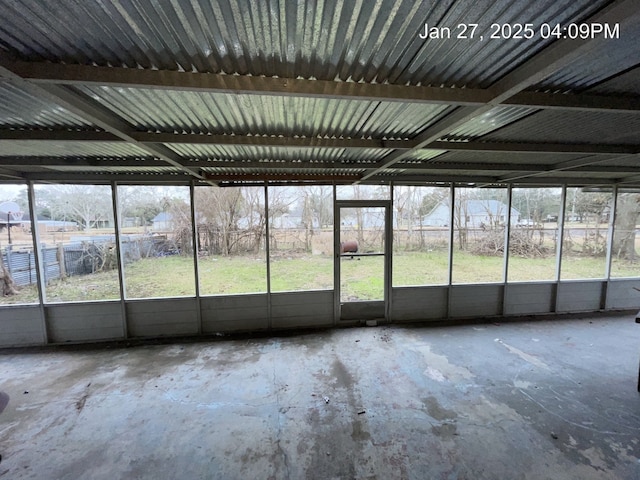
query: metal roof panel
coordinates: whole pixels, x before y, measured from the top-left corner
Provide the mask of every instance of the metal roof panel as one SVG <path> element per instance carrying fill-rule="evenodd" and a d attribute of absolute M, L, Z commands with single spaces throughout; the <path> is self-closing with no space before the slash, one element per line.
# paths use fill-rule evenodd
<path fill-rule="evenodd" d="M 167 0 L 159 3 L 142 0 L 91 2 L 81 0 L 58 0 L 54 2 L 0 0 L 4 21 L 0 26 L 0 47 L 27 59 L 177 70 L 360 81 L 484 87 L 489 85 L 550 42 L 538 36 L 528 41 L 492 40 L 488 39 L 491 23 L 510 25 L 517 23 L 566 23 L 583 19 L 607 4 L 609 0 L 540 0 L 533 2 L 454 0 L 433 1 L 427 0 L 331 0 L 303 1 L 273 0 L 256 2 L 252 0 Z M 450 29 L 452 39 L 420 39 L 425 25 Z M 461 30 L 457 25 L 479 23 L 477 35 L 472 39 L 456 39 Z"/>
<path fill-rule="evenodd" d="M 325 136 L 409 138 L 434 121 L 448 106 L 354 100 L 335 100 L 267 95 L 230 94 L 156 90 L 117 87 L 83 87 L 83 92 L 113 111 L 140 130 L 149 131 L 204 133 L 249 134 L 258 132 L 271 135 Z"/>
<path fill-rule="evenodd" d="M 191 159 L 205 159 L 226 160 L 239 162 L 244 161 L 263 161 L 267 164 L 272 161 L 330 162 L 328 161 L 355 163 L 375 163 L 391 151 L 386 149 L 351 149 L 329 148 L 298 148 L 222 145 L 178 144 L 165 144 L 179 154 Z"/>
<path fill-rule="evenodd" d="M 539 142 L 605 144 L 617 144 L 640 145 L 637 132 L 640 132 L 640 115 L 619 113 L 570 111 L 543 110 L 487 135 L 481 138 L 488 141 Z"/>
<path fill-rule="evenodd" d="M 0 150 L 3 156 L 32 156 L 55 157 L 145 157 L 150 153 L 136 146 L 122 142 L 96 142 L 74 141 L 40 141 L 18 140 L 0 140 Z"/>
<path fill-rule="evenodd" d="M 0 82 L 0 127 L 5 128 L 68 128 L 91 127 L 91 124 L 60 106 L 36 96 L 27 90 L 9 82 Z"/>

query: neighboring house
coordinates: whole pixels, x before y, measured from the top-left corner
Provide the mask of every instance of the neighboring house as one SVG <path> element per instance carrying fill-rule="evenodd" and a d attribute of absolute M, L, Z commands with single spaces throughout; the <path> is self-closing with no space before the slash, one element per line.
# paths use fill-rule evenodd
<path fill-rule="evenodd" d="M 505 224 L 507 220 L 507 205 L 497 200 L 468 200 L 462 202 L 456 212 L 456 216 L 459 221 L 461 226 L 466 226 L 470 228 L 481 228 L 482 226 L 499 225 Z M 448 202 L 442 201 L 427 215 L 422 218 L 422 226 L 448 226 L 450 222 L 450 208 Z M 512 222 L 518 220 L 520 216 L 520 212 L 512 207 L 511 212 Z"/>
<path fill-rule="evenodd" d="M 302 212 L 292 212 L 290 213 L 285 213 L 281 215 L 272 217 L 271 224 L 271 228 L 282 229 L 293 229 L 302 228 L 303 223 L 302 220 Z"/>
<path fill-rule="evenodd" d="M 155 216 L 152 221 L 153 222 L 152 226 L 152 230 L 159 231 L 164 231 L 172 229 L 172 217 L 171 213 L 167 212 L 161 212 Z"/>
<path fill-rule="evenodd" d="M 272 217 L 271 224 L 271 228 L 290 229 L 298 229 L 305 228 L 305 222 L 302 208 L 296 207 L 289 212 L 276 216 Z M 312 223 L 311 228 L 320 228 L 318 221 L 314 218 L 310 219 Z"/>
<path fill-rule="evenodd" d="M 362 228 L 367 229 L 379 229 L 384 227 L 385 218 L 382 210 L 366 210 L 361 212 L 361 217 L 359 218 L 356 214 L 346 215 L 341 218 L 341 223 L 342 227 L 350 227 L 355 228 L 359 227 L 358 223 L 360 219 L 362 223 Z"/>

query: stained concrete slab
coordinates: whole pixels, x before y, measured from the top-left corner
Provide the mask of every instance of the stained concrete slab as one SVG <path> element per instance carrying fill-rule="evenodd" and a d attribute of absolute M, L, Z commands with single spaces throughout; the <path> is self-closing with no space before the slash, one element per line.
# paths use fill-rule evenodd
<path fill-rule="evenodd" d="M 400 326 L 335 330 L 286 336 L 132 346 L 76 347 L 3 351 L 0 356 L 0 388 L 12 397 L 0 420 L 0 478 L 13 479 L 576 479 L 640 479 L 640 394 L 635 390 L 640 347 L 640 328 L 630 316 L 570 320 L 428 328 Z"/>

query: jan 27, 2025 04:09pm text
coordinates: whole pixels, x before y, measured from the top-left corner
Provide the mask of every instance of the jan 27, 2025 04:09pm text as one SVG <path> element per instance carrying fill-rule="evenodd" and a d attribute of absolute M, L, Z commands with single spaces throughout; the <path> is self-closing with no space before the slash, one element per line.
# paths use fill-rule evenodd
<path fill-rule="evenodd" d="M 593 39 L 597 38 L 610 39 L 620 39 L 620 24 L 596 23 L 579 23 L 557 24 L 543 23 L 537 26 L 530 23 L 492 23 L 488 29 L 479 30 L 479 24 L 471 23 L 459 23 L 455 27 L 439 26 L 431 26 L 425 22 L 423 30 L 418 33 L 419 38 L 424 40 L 433 39 L 455 39 L 480 41 L 502 39 L 527 40 L 536 38 L 547 39 Z"/>

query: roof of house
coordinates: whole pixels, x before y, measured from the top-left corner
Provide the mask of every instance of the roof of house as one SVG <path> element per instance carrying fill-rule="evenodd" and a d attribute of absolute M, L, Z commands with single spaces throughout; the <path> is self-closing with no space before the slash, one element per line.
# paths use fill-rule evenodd
<path fill-rule="evenodd" d="M 153 218 L 153 222 L 170 222 L 172 219 L 172 214 L 168 212 L 160 212 Z"/>

